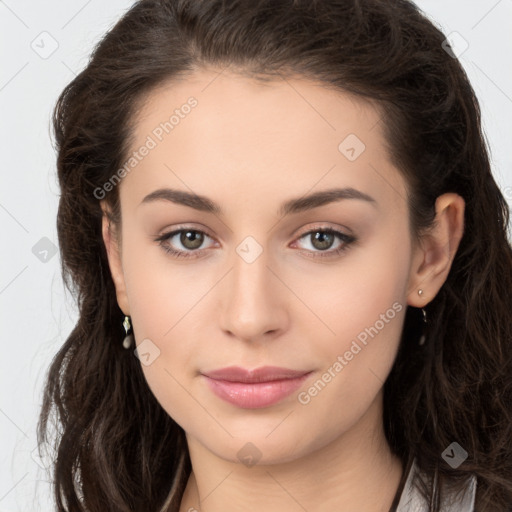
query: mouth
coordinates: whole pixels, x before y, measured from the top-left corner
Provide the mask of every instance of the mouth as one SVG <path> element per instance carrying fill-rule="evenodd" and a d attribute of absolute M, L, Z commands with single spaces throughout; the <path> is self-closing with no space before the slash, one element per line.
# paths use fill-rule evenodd
<path fill-rule="evenodd" d="M 216 396 L 231 404 L 244 409 L 252 409 L 268 407 L 281 401 L 300 387 L 313 371 L 295 370 L 284 368 L 268 366 L 250 370 L 234 366 L 206 372 L 201 374 L 204 378 L 210 389 Z"/>

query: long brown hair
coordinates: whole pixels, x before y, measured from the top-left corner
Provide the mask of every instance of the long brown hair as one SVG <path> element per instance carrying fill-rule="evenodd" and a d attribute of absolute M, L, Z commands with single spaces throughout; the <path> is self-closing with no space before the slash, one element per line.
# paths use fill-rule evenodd
<path fill-rule="evenodd" d="M 121 346 L 123 316 L 118 306 L 101 233 L 102 214 L 97 192 L 125 162 L 131 140 L 134 116 L 147 94 L 163 83 L 186 76 L 203 65 L 234 69 L 255 79 L 299 75 L 372 101 L 381 109 L 386 140 L 392 160 L 408 183 L 412 235 L 417 238 L 433 223 L 435 198 L 448 191 L 461 195 L 466 203 L 464 233 L 447 280 L 437 295 L 427 306 L 427 342 L 420 347 L 416 342 L 422 320 L 417 309 L 408 307 L 398 356 L 384 388 L 384 424 L 390 447 L 405 462 L 415 457 L 421 469 L 437 476 L 441 490 L 447 477 L 461 480 L 473 473 L 478 479 L 476 511 L 505 511 L 512 505 L 512 248 L 506 236 L 510 210 L 491 173 L 478 100 L 459 61 L 446 52 L 445 37 L 409 0 L 142 0 L 134 4 L 96 46 L 87 67 L 63 90 L 55 106 L 53 121 L 58 158 L 57 167 L 61 191 L 57 222 L 64 283 L 78 300 L 79 320 L 50 366 L 38 428 L 38 442 L 55 448 L 54 483 L 58 511 L 120 512 L 178 510 L 191 465 L 183 429 L 168 416 L 148 388 L 138 360 Z M 466 449 L 469 458 L 454 470 L 440 456 L 453 441 Z M 121 223 L 117 186 L 106 194 L 114 225 Z M 54 412 L 59 430 L 54 440 L 49 425 Z M 439 510 L 434 496 L 430 495 L 431 511 Z"/>

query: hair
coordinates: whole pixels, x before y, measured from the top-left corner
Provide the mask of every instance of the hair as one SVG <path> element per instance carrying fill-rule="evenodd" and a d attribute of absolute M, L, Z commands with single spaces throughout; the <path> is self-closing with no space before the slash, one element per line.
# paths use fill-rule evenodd
<path fill-rule="evenodd" d="M 510 210 L 491 173 L 488 150 L 482 130 L 479 102 L 459 61 L 444 49 L 445 35 L 409 0 L 143 0 L 136 2 L 96 45 L 87 65 L 61 92 L 53 112 L 58 178 L 61 190 L 57 219 L 63 281 L 78 302 L 78 321 L 49 367 L 37 432 L 39 445 L 52 446 L 55 452 L 52 468 L 55 500 L 59 511 L 124 512 L 155 510 L 177 511 L 192 468 L 184 431 L 156 401 L 133 354 L 123 349 L 123 315 L 117 303 L 101 229 L 103 212 L 94 191 L 108 181 L 127 159 L 137 113 L 150 92 L 208 67 L 231 70 L 259 81 L 292 76 L 302 77 L 374 104 L 384 121 L 381 125 L 392 162 L 407 181 L 411 236 L 416 241 L 434 225 L 436 197 L 449 191 L 465 199 L 464 232 L 445 283 L 425 309 L 427 313 L 427 342 L 420 346 L 416 340 L 422 324 L 421 310 L 408 305 L 396 360 L 384 387 L 384 429 L 391 449 L 406 465 L 415 457 L 420 469 L 436 476 L 441 494 L 448 479 L 462 483 L 472 474 L 478 480 L 475 511 L 503 511 L 512 506 L 512 248 L 507 237 Z M 454 440 L 468 452 L 468 457 L 456 470 L 443 461 L 441 454 Z M 115 227 L 121 224 L 118 186 L 104 197 L 111 209 L 110 219 Z M 422 487 L 432 512 L 439 510 L 439 494 Z M 55 412 L 60 432 L 52 443 L 50 420 Z"/>

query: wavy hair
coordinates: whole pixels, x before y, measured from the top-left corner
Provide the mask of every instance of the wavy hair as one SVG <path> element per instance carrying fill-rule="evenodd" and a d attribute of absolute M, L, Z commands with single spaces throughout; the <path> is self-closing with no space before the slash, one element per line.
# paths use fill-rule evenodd
<path fill-rule="evenodd" d="M 296 75 L 375 103 L 385 122 L 381 123 L 392 162 L 407 180 L 411 235 L 417 240 L 433 224 L 435 198 L 446 192 L 456 192 L 466 201 L 464 233 L 446 282 L 428 306 L 427 343 L 419 347 L 416 341 L 421 324 L 420 309 L 408 307 L 397 357 L 384 388 L 384 427 L 389 444 L 405 465 L 415 457 L 421 469 L 436 476 L 441 491 L 447 478 L 462 482 L 470 473 L 477 476 L 476 512 L 505 511 L 512 504 L 512 249 L 507 234 L 510 210 L 492 175 L 478 100 L 460 63 L 445 50 L 443 33 L 409 0 L 141 0 L 135 3 L 97 44 L 86 67 L 61 92 L 53 112 L 58 177 L 61 190 L 57 221 L 63 281 L 78 302 L 78 321 L 49 367 L 37 432 L 39 444 L 54 448 L 54 495 L 58 511 L 120 512 L 149 511 L 178 511 L 191 466 L 184 430 L 162 409 L 147 385 L 138 360 L 122 347 L 122 321 L 101 232 L 102 211 L 95 192 L 123 165 L 132 140 L 135 116 L 148 94 L 161 85 L 185 78 L 202 67 L 230 68 L 257 80 Z M 468 459 L 455 470 L 445 463 L 440 454 L 455 440 L 468 452 Z M 121 223 L 117 186 L 106 195 L 114 225 Z M 432 512 L 439 510 L 439 497 L 430 489 L 424 489 Z M 53 438 L 50 419 L 54 416 L 60 432 Z"/>

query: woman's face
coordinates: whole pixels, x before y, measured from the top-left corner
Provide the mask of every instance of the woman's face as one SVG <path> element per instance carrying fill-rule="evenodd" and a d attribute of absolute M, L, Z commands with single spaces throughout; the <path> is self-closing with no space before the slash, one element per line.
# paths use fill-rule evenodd
<path fill-rule="evenodd" d="M 418 291 L 411 281 L 414 253 L 411 243 L 405 183 L 385 149 L 382 129 L 385 122 L 374 108 L 350 96 L 298 78 L 262 84 L 229 72 L 202 71 L 185 80 L 154 92 L 137 116 L 134 140 L 120 186 L 122 225 L 122 253 L 108 253 L 121 310 L 130 315 L 145 377 L 158 402 L 186 432 L 188 437 L 224 459 L 237 461 L 248 454 L 262 463 L 293 460 L 325 446 L 338 437 L 381 421 L 382 388 L 396 355 L 408 299 Z M 270 384 L 238 384 L 207 378 L 206 373 L 233 366 L 251 370 L 271 365 L 296 371 L 306 376 Z M 178 251 L 188 258 L 174 256 L 167 249 Z"/>

